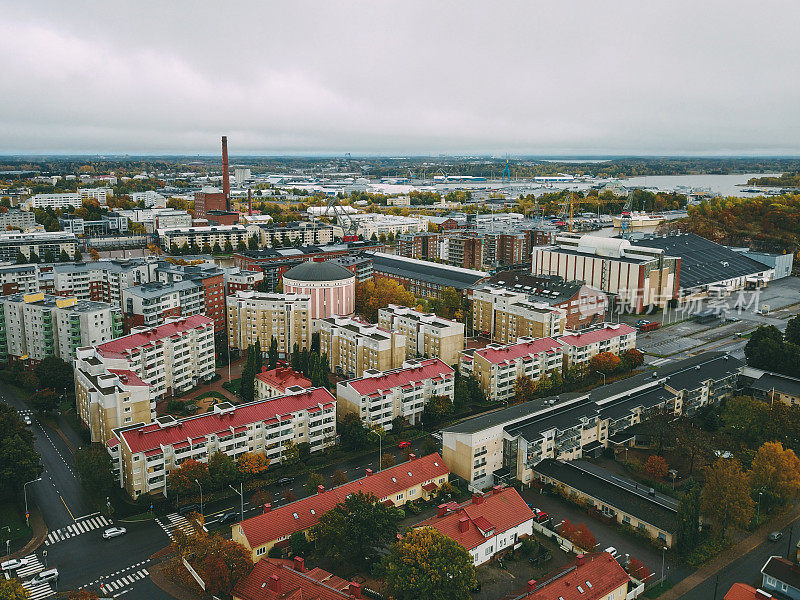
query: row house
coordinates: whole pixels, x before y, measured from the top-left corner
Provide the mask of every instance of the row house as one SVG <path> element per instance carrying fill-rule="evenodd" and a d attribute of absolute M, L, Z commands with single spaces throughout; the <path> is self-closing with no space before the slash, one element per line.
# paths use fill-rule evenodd
<path fill-rule="evenodd" d="M 442 318 L 432 313 L 425 313 L 412 308 L 395 305 L 390 305 L 378 311 L 378 326 L 390 331 L 396 331 L 406 336 L 406 358 L 429 357 L 436 357 L 450 365 L 456 364 L 460 353 L 464 348 L 465 343 L 464 339 L 465 327 L 463 323 Z"/>
<path fill-rule="evenodd" d="M 311 348 L 311 297 L 291 293 L 283 294 L 246 291 L 240 291 L 226 298 L 228 327 L 228 344 L 231 349 L 244 351 L 259 340 L 262 352 L 266 353 L 269 349 L 272 339 L 277 340 L 279 357 L 288 357 L 296 344 L 300 350 Z"/>
<path fill-rule="evenodd" d="M 330 369 L 340 375 L 347 377 L 361 377 L 367 369 L 387 371 L 401 366 L 406 356 L 406 340 L 404 335 L 398 332 L 386 330 L 375 325 L 352 318 L 335 316 L 318 320 L 320 336 L 320 352 L 328 357 Z"/>

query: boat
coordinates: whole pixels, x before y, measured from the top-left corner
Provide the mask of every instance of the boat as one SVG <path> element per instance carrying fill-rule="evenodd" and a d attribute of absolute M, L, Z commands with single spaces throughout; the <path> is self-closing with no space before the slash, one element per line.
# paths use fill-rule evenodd
<path fill-rule="evenodd" d="M 644 212 L 627 212 L 623 211 L 621 215 L 612 217 L 612 223 L 615 228 L 626 229 L 635 228 L 652 227 L 657 225 L 664 221 L 664 217 L 660 215 L 651 215 Z"/>

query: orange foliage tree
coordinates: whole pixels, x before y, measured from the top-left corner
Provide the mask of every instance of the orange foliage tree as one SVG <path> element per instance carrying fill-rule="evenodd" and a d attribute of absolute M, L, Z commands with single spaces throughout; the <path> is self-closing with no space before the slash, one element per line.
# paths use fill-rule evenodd
<path fill-rule="evenodd" d="M 237 467 L 240 473 L 249 476 L 254 476 L 265 472 L 268 468 L 271 460 L 261 453 L 250 452 L 246 452 L 237 459 Z"/>
<path fill-rule="evenodd" d="M 167 481 L 168 491 L 182 494 L 199 491 L 196 480 L 202 483 L 208 480 L 209 474 L 208 465 L 191 459 L 186 459 L 180 466 L 180 468 L 169 473 Z"/>
<path fill-rule="evenodd" d="M 628 563 L 628 571 L 631 576 L 640 581 L 646 580 L 651 576 L 651 571 L 640 561 L 634 557 L 631 557 Z"/>
<path fill-rule="evenodd" d="M 668 464 L 663 457 L 656 455 L 652 455 L 647 460 L 644 466 L 645 473 L 652 479 L 663 479 L 668 474 Z"/>
<path fill-rule="evenodd" d="M 612 353 L 608 352 L 601 352 L 590 359 L 590 363 L 589 366 L 592 371 L 599 371 L 604 374 L 607 375 L 614 373 L 619 367 L 621 363 L 621 359 Z"/>
<path fill-rule="evenodd" d="M 356 311 L 372 322 L 376 322 L 378 317 L 378 310 L 385 307 L 389 304 L 396 304 L 410 307 L 416 305 L 416 298 L 404 287 L 395 281 L 381 277 L 356 284 Z"/>
<path fill-rule="evenodd" d="M 576 529 L 572 541 L 580 547 L 588 551 L 592 551 L 597 544 L 595 537 L 584 523 L 580 523 Z"/>
<path fill-rule="evenodd" d="M 759 449 L 755 456 L 751 465 L 750 478 L 751 487 L 755 490 L 762 488 L 769 490 L 783 502 L 787 502 L 797 497 L 800 490 L 800 461 L 792 449 L 784 449 L 780 442 L 766 442 Z"/>

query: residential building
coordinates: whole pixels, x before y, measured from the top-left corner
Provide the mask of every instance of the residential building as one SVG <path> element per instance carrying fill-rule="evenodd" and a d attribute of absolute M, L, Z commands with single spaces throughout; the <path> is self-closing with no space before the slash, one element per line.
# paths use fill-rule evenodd
<path fill-rule="evenodd" d="M 259 247 L 304 246 L 332 244 L 334 240 L 334 226 L 316 222 L 306 222 L 300 221 L 281 224 L 276 226 L 272 224 L 261 226 L 254 230 L 257 234 Z"/>
<path fill-rule="evenodd" d="M 358 223 L 357 234 L 364 239 L 378 239 L 382 236 L 387 237 L 407 233 L 412 233 L 426 229 L 425 221 L 417 217 L 407 217 L 392 215 L 386 215 L 378 213 L 364 213 L 349 216 Z"/>
<path fill-rule="evenodd" d="M 379 426 L 388 431 L 392 429 L 392 421 L 398 417 L 403 417 L 411 426 L 420 423 L 426 405 L 432 396 L 444 396 L 454 400 L 454 370 L 437 357 L 428 359 L 405 361 L 401 368 L 383 372 L 369 369 L 365 370 L 363 377 L 337 383 L 337 414 L 341 418 L 348 413 L 357 414 L 368 427 Z"/>
<path fill-rule="evenodd" d="M 19 293 L 0 297 L 0 361 L 17 360 L 33 365 L 50 356 L 56 356 L 67 362 L 72 362 L 77 347 L 109 341 L 122 334 L 122 317 L 120 309 L 104 303 L 78 300 L 74 297 L 56 297 L 39 292 L 31 294 Z"/>
<path fill-rule="evenodd" d="M 629 527 L 670 548 L 674 545 L 678 521 L 678 500 L 659 493 L 650 493 L 649 488 L 580 460 L 568 462 L 547 458 L 536 464 L 533 469 L 534 478 L 541 483 L 549 485 L 567 495 L 575 497 L 578 502 L 584 503 L 606 517 L 614 520 L 621 525 Z"/>
<path fill-rule="evenodd" d="M 24 231 L 35 226 L 36 224 L 34 211 L 25 211 L 11 208 L 5 212 L 0 212 L 0 230 L 17 229 Z"/>
<path fill-rule="evenodd" d="M 441 237 L 438 233 L 424 231 L 410 234 L 402 234 L 396 237 L 397 249 L 397 255 L 410 258 L 433 261 L 439 259 L 439 245 Z"/>
<path fill-rule="evenodd" d="M 127 219 L 134 223 L 138 223 L 144 226 L 146 233 L 151 234 L 155 233 L 159 229 L 175 229 L 188 228 L 192 227 L 193 222 L 192 217 L 187 211 L 170 208 L 149 208 L 145 209 L 141 209 L 119 210 L 115 211 L 119 216 Z"/>
<path fill-rule="evenodd" d="M 231 349 L 244 351 L 259 340 L 262 352 L 267 353 L 273 338 L 277 340 L 279 357 L 287 357 L 292 353 L 295 343 L 300 350 L 311 348 L 311 297 L 294 294 L 281 294 L 246 291 L 240 291 L 226 298 L 228 326 L 228 343 Z"/>
<path fill-rule="evenodd" d="M 495 486 L 489 494 L 475 494 L 470 501 L 460 505 L 454 502 L 438 505 L 436 516 L 416 524 L 415 528 L 429 527 L 435 529 L 441 534 L 455 541 L 469 552 L 475 566 L 481 565 L 492 560 L 499 553 L 506 552 L 511 549 L 522 539 L 533 535 L 534 514 L 516 490 L 512 487 Z"/>
<path fill-rule="evenodd" d="M 29 261 L 31 257 L 31 253 L 35 253 L 41 260 L 49 251 L 57 259 L 63 250 L 69 257 L 74 257 L 77 249 L 77 239 L 74 234 L 65 232 L 43 232 L 15 233 L 0 233 L 0 261 L 15 263 L 20 253 Z"/>
<path fill-rule="evenodd" d="M 24 204 L 27 210 L 32 210 L 36 208 L 42 208 L 63 209 L 68 207 L 79 208 L 82 204 L 82 197 L 80 193 L 55 193 L 51 194 L 37 194 L 27 199 Z"/>
<path fill-rule="evenodd" d="M 108 450 L 119 472 L 119 483 L 133 499 L 145 493 L 166 493 L 166 476 L 188 458 L 205 463 L 214 452 L 221 452 L 235 459 L 247 452 L 263 454 L 275 465 L 282 461 L 284 448 L 289 440 L 295 444 L 308 443 L 313 454 L 335 444 L 336 434 L 335 399 L 325 388 L 315 388 L 277 398 L 256 401 L 235 406 L 226 402 L 216 404 L 212 412 L 181 419 L 165 415 L 148 424 L 142 423 L 113 430 L 113 436 L 107 444 Z"/>
<path fill-rule="evenodd" d="M 237 267 L 223 268 L 224 296 L 234 295 L 239 291 L 254 291 L 264 279 L 264 273 L 259 271 L 254 271 L 244 270 Z"/>
<path fill-rule="evenodd" d="M 296 556 L 291 560 L 265 558 L 259 561 L 248 575 L 238 581 L 232 592 L 233 600 L 286 600 L 290 597 L 297 600 L 348 600 L 362 598 L 361 584 L 345 580 L 318 567 L 306 571 L 303 557 Z"/>
<path fill-rule="evenodd" d="M 283 277 L 283 291 L 309 297 L 311 304 L 311 319 L 317 319 L 326 318 L 334 316 L 347 316 L 353 314 L 355 310 L 355 276 L 350 270 L 332 261 L 308 261 L 297 265 L 287 271 Z"/>
<path fill-rule="evenodd" d="M 165 207 L 166 200 L 164 196 L 152 190 L 148 190 L 143 192 L 131 192 L 129 195 L 131 202 L 136 203 L 144 202 L 144 205 L 149 208 L 158 206 Z"/>
<path fill-rule="evenodd" d="M 590 329 L 566 334 L 556 338 L 563 348 L 565 365 L 572 366 L 586 366 L 593 357 L 600 353 L 607 352 L 617 355 L 629 350 L 635 349 L 637 332 L 635 328 L 622 323 L 602 323 Z"/>
<path fill-rule="evenodd" d="M 493 401 L 508 402 L 514 398 L 517 378 L 524 376 L 539 381 L 555 372 L 560 374 L 563 368 L 563 353 L 558 341 L 550 337 L 540 338 L 523 338 L 516 343 L 508 345 L 490 344 L 484 348 L 476 350 L 472 349 L 464 351 L 461 356 L 460 373 L 467 375 L 472 374 L 479 383 L 487 398 Z"/>
<path fill-rule="evenodd" d="M 332 317 L 318 320 L 320 335 L 320 353 L 327 355 L 331 370 L 346 377 L 362 377 L 365 370 L 387 371 L 401 366 L 406 356 L 406 343 L 405 336 L 397 332 L 384 330 L 376 325 L 365 323 L 349 317 Z"/>
<path fill-rule="evenodd" d="M 491 267 L 509 267 L 530 264 L 531 258 L 526 234 L 514 227 L 506 231 L 478 231 L 478 235 L 484 240 L 484 265 Z"/>
<path fill-rule="evenodd" d="M 315 246 L 306 246 L 294 248 L 268 248 L 238 252 L 234 256 L 234 265 L 242 269 L 255 270 L 263 270 L 273 263 L 286 263 L 290 261 L 328 260 L 336 258 L 357 255 L 367 250 L 380 250 L 384 248 L 384 243 L 369 241 L 355 241 Z"/>
<path fill-rule="evenodd" d="M 122 306 L 122 290 L 157 280 L 158 263 L 153 260 L 136 258 L 124 260 L 102 260 L 94 262 L 63 263 L 54 265 L 52 270 L 53 280 L 53 293 L 57 295 L 73 295 L 81 299 L 107 302 L 116 306 Z"/>
<path fill-rule="evenodd" d="M 755 397 L 770 403 L 778 401 L 790 406 L 800 405 L 800 378 L 784 375 L 747 366 L 743 369 L 742 378 L 748 391 Z"/>
<path fill-rule="evenodd" d="M 766 591 L 772 593 L 779 594 L 778 598 L 789 598 L 792 600 L 796 600 L 800 599 L 800 566 L 797 561 L 797 557 L 792 560 L 787 559 L 780 556 L 771 556 L 767 561 L 762 569 L 762 583 L 761 588 Z"/>
<path fill-rule="evenodd" d="M 635 597 L 633 590 L 629 591 L 631 579 L 615 557 L 606 552 L 595 554 L 579 554 L 572 563 L 561 567 L 554 573 L 545 575 L 541 579 L 528 581 L 525 591 L 505 597 L 505 600 L 552 600 L 557 598 L 561 600 L 624 600 Z"/>
<path fill-rule="evenodd" d="M 471 291 L 471 297 L 474 331 L 493 341 L 503 344 L 511 344 L 521 337 L 549 337 L 561 335 L 565 328 L 567 312 L 564 308 L 555 307 L 547 303 L 530 301 L 523 293 L 508 291 L 502 288 L 479 287 Z"/>
<path fill-rule="evenodd" d="M 185 317 L 202 314 L 204 310 L 204 302 L 205 290 L 202 284 L 191 280 L 185 280 L 172 283 L 154 282 L 122 289 L 122 305 L 124 313 L 126 331 L 133 327 L 154 327 L 164 323 L 167 318 L 181 316 Z"/>
<path fill-rule="evenodd" d="M 251 179 L 251 170 L 248 168 L 244 168 L 238 167 L 234 169 L 235 184 L 237 188 L 241 188 L 245 183 Z"/>
<path fill-rule="evenodd" d="M 367 252 L 373 259 L 373 278 L 386 278 L 396 281 L 418 297 L 439 297 L 444 289 L 452 287 L 465 298 L 468 290 L 476 284 L 485 281 L 490 275 L 485 272 L 440 264 L 378 252 Z"/>
<path fill-rule="evenodd" d="M 311 380 L 301 374 L 294 371 L 290 368 L 282 367 L 278 367 L 269 370 L 265 367 L 262 367 L 262 372 L 255 374 L 256 396 L 258 400 L 282 396 L 300 390 L 313 388 Z"/>
<path fill-rule="evenodd" d="M 225 331 L 225 288 L 223 270 L 211 263 L 205 263 L 194 265 L 183 265 L 173 264 L 165 261 L 158 264 L 157 272 L 159 281 L 166 283 L 174 283 L 184 281 L 191 281 L 203 287 L 201 313 L 213 319 L 215 323 L 215 331 Z"/>
<path fill-rule="evenodd" d="M 464 339 L 465 327 L 463 323 L 438 317 L 433 313 L 424 313 L 412 308 L 395 305 L 391 305 L 378 311 L 378 326 L 389 331 L 397 331 L 406 337 L 406 358 L 429 357 L 437 357 L 449 365 L 454 365 L 458 363 L 460 352 L 464 349 L 465 343 Z"/>
<path fill-rule="evenodd" d="M 2 296 L 18 293 L 31 294 L 38 292 L 40 288 L 39 283 L 39 268 L 37 264 L 15 265 L 4 265 L 0 266 L 0 286 L 2 286 Z"/>
<path fill-rule="evenodd" d="M 466 269 L 481 269 L 484 265 L 484 238 L 468 234 L 449 234 L 442 236 L 439 245 L 439 257 L 443 263 Z"/>
<path fill-rule="evenodd" d="M 733 584 L 722 600 L 779 600 L 770 593 L 764 590 L 756 588 L 747 584 L 737 582 Z"/>
<path fill-rule="evenodd" d="M 254 562 L 262 560 L 273 546 L 286 546 L 292 533 L 302 531 L 309 535 L 309 530 L 318 523 L 321 516 L 354 493 L 372 494 L 386 504 L 401 507 L 407 502 L 419 499 L 428 500 L 449 477 L 449 471 L 441 457 L 435 453 L 418 458 L 411 454 L 409 461 L 375 472 L 371 469 L 366 469 L 366 476 L 329 490 L 320 487 L 317 494 L 274 508 L 270 504 L 264 505 L 264 512 L 232 526 L 232 539 L 248 549 Z"/>
<path fill-rule="evenodd" d="M 343 267 L 352 272 L 355 276 L 357 284 L 372 279 L 373 273 L 373 260 L 369 257 L 360 255 L 358 256 L 345 256 L 335 258 L 330 261 Z"/>
<path fill-rule="evenodd" d="M 632 444 L 635 436 L 630 427 L 644 420 L 652 411 L 663 410 L 676 415 L 690 415 L 703 406 L 716 403 L 732 395 L 736 389 L 743 363 L 722 352 L 709 352 L 658 367 L 658 371 L 646 372 L 581 393 L 574 393 L 522 403 L 462 421 L 443 430 L 443 457 L 452 471 L 469 482 L 475 490 L 499 483 L 517 480 L 525 484 L 531 481 L 533 467 L 545 458 L 572 460 L 595 455 L 607 446 L 616 450 Z"/>
<path fill-rule="evenodd" d="M 202 249 L 205 245 L 212 249 L 215 245 L 224 250 L 227 244 L 234 250 L 241 249 L 240 244 L 247 246 L 250 238 L 258 233 L 258 227 L 238 225 L 220 225 L 216 226 L 162 229 L 157 230 L 161 245 L 166 251 L 173 252 L 186 246 Z"/>
<path fill-rule="evenodd" d="M 100 236 L 115 233 L 125 233 L 128 229 L 128 222 L 127 218 L 117 215 L 103 215 L 99 220 L 85 220 L 72 214 L 67 214 L 59 218 L 59 223 L 63 231 L 80 236 L 88 236 L 95 235 Z"/>
<path fill-rule="evenodd" d="M 100 187 L 98 188 L 79 188 L 78 191 L 82 199 L 89 199 L 97 201 L 101 205 L 106 206 L 108 197 L 113 197 L 113 189 L 109 187 Z"/>

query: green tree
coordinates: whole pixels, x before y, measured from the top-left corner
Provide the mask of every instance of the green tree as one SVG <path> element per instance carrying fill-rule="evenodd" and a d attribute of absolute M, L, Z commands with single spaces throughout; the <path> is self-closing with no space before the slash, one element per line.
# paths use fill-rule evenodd
<path fill-rule="evenodd" d="M 692 552 L 698 545 L 701 540 L 700 524 L 701 512 L 701 487 L 696 484 L 690 487 L 682 496 L 677 509 L 677 515 L 676 546 L 678 553 L 685 556 Z"/>
<path fill-rule="evenodd" d="M 395 544 L 384 560 L 386 586 L 388 595 L 396 600 L 467 600 L 470 596 L 470 592 L 477 584 L 472 557 L 466 549 L 453 539 L 443 535 L 433 528 L 426 527 L 409 531 Z"/>
<path fill-rule="evenodd" d="M 74 261 L 77 262 L 82 261 L 83 257 L 81 252 L 77 248 L 74 254 Z"/>
<path fill-rule="evenodd" d="M 257 374 L 261 372 L 264 364 L 263 352 L 261 347 L 260 338 L 257 338 L 253 348 L 254 358 L 253 357 L 254 365 L 254 373 Z M 270 369 L 274 368 L 274 366 L 270 365 Z M 273 336 L 272 340 L 276 339 Z"/>
<path fill-rule="evenodd" d="M 43 469 L 40 463 L 40 456 L 34 445 L 34 438 L 32 432 L 26 428 L 16 409 L 8 404 L 0 403 L 0 462 L 0 481 L 4 482 L 0 488 L 0 497 L 9 500 L 18 498 L 24 483 L 37 478 L 41 473 Z"/>
<path fill-rule="evenodd" d="M 63 262 L 62 263 L 71 261 L 70 260 L 70 258 L 66 251 L 62 249 L 59 256 L 59 262 Z"/>
<path fill-rule="evenodd" d="M 43 260 L 44 260 L 44 262 L 49 264 L 51 263 L 55 263 L 56 259 L 55 255 L 51 249 L 47 249 L 45 252 Z"/>
<path fill-rule="evenodd" d="M 313 547 L 309 541 L 304 531 L 298 531 L 291 534 L 289 538 L 289 545 L 292 555 L 297 556 L 304 557 L 309 555 Z"/>
<path fill-rule="evenodd" d="M 110 495 L 115 483 L 112 464 L 108 452 L 100 445 L 90 445 L 78 449 L 75 453 L 75 464 L 76 470 L 84 486 L 91 497 L 99 504 L 104 504 L 106 497 Z"/>
<path fill-rule="evenodd" d="M 325 477 L 320 474 L 315 472 L 311 472 L 305 485 L 306 490 L 309 495 L 316 494 L 320 485 L 325 486 L 326 482 Z"/>
<path fill-rule="evenodd" d="M 288 465 L 295 464 L 299 461 L 299 450 L 298 445 L 291 440 L 286 440 L 283 445 L 283 454 L 282 452 L 283 463 Z M 288 502 L 289 499 L 287 493 L 285 497 Z"/>
<path fill-rule="evenodd" d="M 59 399 L 55 391 L 51 388 L 41 388 L 34 392 L 30 399 L 30 402 L 35 411 L 46 413 L 54 411 L 58 407 Z"/>
<path fill-rule="evenodd" d="M 71 393 L 74 387 L 74 372 L 72 366 L 60 358 L 53 356 L 45 358 L 34 367 L 34 373 L 41 382 L 45 382 L 58 392 L 66 394 Z"/>
<path fill-rule="evenodd" d="M 338 469 L 331 475 L 331 482 L 333 486 L 340 486 L 345 484 L 349 482 L 349 478 L 343 470 Z"/>
<path fill-rule="evenodd" d="M 205 243 L 204 243 L 201 249 L 201 253 L 204 254 L 209 255 L 213 252 L 212 251 L 211 245 L 207 242 Z"/>
<path fill-rule="evenodd" d="M 318 524 L 313 529 L 316 545 L 316 552 L 319 557 L 334 562 L 348 563 L 364 569 L 377 558 L 381 549 L 396 537 L 399 514 L 397 510 L 384 504 L 372 494 L 366 495 L 360 491 L 349 496 L 341 503 L 321 516 Z"/>
<path fill-rule="evenodd" d="M 796 345 L 800 345 L 800 315 L 794 317 L 788 321 L 784 336 L 786 342 L 791 343 Z"/>
<path fill-rule="evenodd" d="M 346 413 L 339 423 L 337 429 L 340 435 L 342 446 L 347 450 L 364 450 L 368 445 L 368 431 L 358 415 L 354 413 Z"/>
<path fill-rule="evenodd" d="M 258 248 L 258 241 L 256 237 L 257 236 L 251 236 L 248 241 L 248 249 L 251 250 L 257 250 Z"/>
<path fill-rule="evenodd" d="M 277 367 L 278 357 L 278 343 L 277 338 L 273 336 L 271 339 L 268 354 L 268 363 L 269 369 L 274 369 Z"/>
<path fill-rule="evenodd" d="M 780 365 L 783 359 L 783 335 L 774 325 L 763 325 L 758 327 L 752 334 L 745 347 L 744 351 L 748 364 L 752 367 L 769 370 L 773 370 L 776 365 Z"/>
<path fill-rule="evenodd" d="M 28 259 L 26 258 L 24 254 L 19 251 L 18 250 L 16 257 L 16 264 L 26 264 L 28 263 Z"/>
<path fill-rule="evenodd" d="M 216 451 L 211 454 L 208 459 L 208 465 L 209 479 L 212 486 L 217 489 L 227 489 L 228 485 L 238 482 L 240 475 L 234 458 L 222 452 Z"/>
<path fill-rule="evenodd" d="M 34 263 L 39 263 L 40 259 L 37 253 L 32 249 L 29 252 L 29 262 Z"/>
<path fill-rule="evenodd" d="M 228 255 L 233 253 L 233 248 L 231 243 L 230 240 L 226 240 L 223 249 L 223 253 Z"/>
<path fill-rule="evenodd" d="M 293 346 L 291 360 L 291 369 L 297 373 L 302 373 L 301 354 L 299 348 L 298 343 L 295 342 Z"/>
<path fill-rule="evenodd" d="M 251 345 L 247 351 L 247 358 L 241 374 L 240 387 L 239 394 L 243 401 L 248 402 L 253 401 L 255 396 L 255 378 L 256 372 L 255 370 L 257 362 L 255 348 Z"/>
<path fill-rule="evenodd" d="M 309 458 L 311 450 L 311 445 L 307 442 L 301 442 L 297 444 L 298 457 L 300 461 L 304 462 Z"/>
<path fill-rule="evenodd" d="M 453 413 L 453 403 L 449 396 L 439 395 L 433 395 L 428 401 L 424 409 L 424 422 L 429 423 L 434 426 L 439 424 Z"/>

